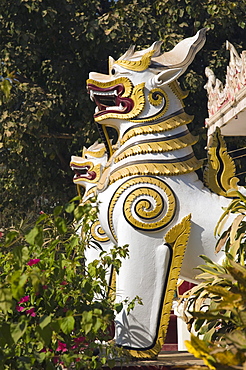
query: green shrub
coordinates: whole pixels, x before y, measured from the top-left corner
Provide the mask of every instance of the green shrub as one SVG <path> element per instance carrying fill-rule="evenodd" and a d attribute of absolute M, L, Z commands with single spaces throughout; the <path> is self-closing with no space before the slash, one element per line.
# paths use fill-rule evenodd
<path fill-rule="evenodd" d="M 185 302 L 186 308 L 191 316 L 189 319 L 185 316 L 188 326 L 196 331 L 197 335 L 191 334 L 191 340 L 186 342 L 188 350 L 197 357 L 203 359 L 205 364 L 211 369 L 226 370 L 246 369 L 246 275 L 245 258 L 246 248 L 245 239 L 246 223 L 245 219 L 246 215 L 246 198 L 240 193 L 238 199 L 233 200 L 222 216 L 216 228 L 216 232 L 218 233 L 228 216 L 232 214 L 236 215 L 231 225 L 221 236 L 216 247 L 217 251 L 224 247 L 226 253 L 226 257 L 222 265 L 218 265 L 204 256 L 205 264 L 198 267 L 202 273 L 196 277 L 202 282 L 189 291 L 188 298 Z"/>
<path fill-rule="evenodd" d="M 123 305 L 115 305 L 112 298 L 107 294 L 108 290 L 106 276 L 111 265 L 117 271 L 121 264 L 120 259 L 127 256 L 127 247 L 119 248 L 113 248 L 109 254 L 102 252 L 99 259 L 86 266 L 84 258 L 84 249 L 88 246 L 90 235 L 90 223 L 96 218 L 96 210 L 89 205 L 76 205 L 75 200 L 64 206 L 56 207 L 52 215 L 41 213 L 32 228 L 27 222 L 22 222 L 18 228 L 12 228 L 1 233 L 0 244 L 0 369 L 55 369 L 67 367 L 91 369 L 99 368 L 104 364 L 113 365 L 112 358 L 119 354 L 117 348 L 112 345 L 103 343 L 112 338 L 111 329 L 116 307 L 119 311 Z M 83 224 L 83 240 L 77 235 L 75 224 L 80 219 Z"/>

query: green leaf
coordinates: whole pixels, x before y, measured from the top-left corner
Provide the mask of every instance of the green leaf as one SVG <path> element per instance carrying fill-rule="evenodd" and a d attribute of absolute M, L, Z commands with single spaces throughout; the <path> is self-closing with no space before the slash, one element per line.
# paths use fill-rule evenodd
<path fill-rule="evenodd" d="M 14 343 L 14 342 L 11 335 L 11 330 L 10 323 L 4 322 L 3 322 L 0 327 L 0 333 L 1 331 L 0 340 L 0 344 L 3 349 L 6 344 L 9 346 L 13 345 Z"/>
<path fill-rule="evenodd" d="M 7 314 L 8 311 L 12 309 L 13 305 L 12 294 L 11 289 L 7 288 L 0 287 L 0 309 L 4 312 L 2 313 Z"/>
<path fill-rule="evenodd" d="M 27 325 L 26 321 L 22 321 L 16 324 L 12 323 L 11 326 L 11 335 L 14 342 L 15 343 L 17 343 L 20 338 L 24 335 L 27 329 Z"/>
<path fill-rule="evenodd" d="M 49 346 L 51 341 L 52 335 L 52 328 L 50 324 L 49 324 L 42 328 L 39 326 L 36 327 L 36 332 L 38 333 L 41 340 L 43 342 L 45 346 Z"/>
<path fill-rule="evenodd" d="M 40 274 L 38 269 L 34 268 L 33 270 L 32 268 L 32 272 L 29 275 L 32 285 L 33 288 L 35 292 L 38 292 L 40 285 L 42 281 L 42 276 Z"/>
<path fill-rule="evenodd" d="M 210 352 L 205 343 L 197 337 L 195 335 L 191 334 L 191 340 L 189 341 L 185 341 L 185 343 L 187 347 L 189 352 L 190 352 L 196 357 L 201 357 L 209 353 Z"/>
<path fill-rule="evenodd" d="M 18 232 L 16 231 L 11 231 L 7 232 L 5 239 L 5 242 L 7 248 L 18 235 Z"/>
<path fill-rule="evenodd" d="M 244 327 L 246 328 L 246 311 L 244 310 L 245 311 L 240 311 L 239 314 L 239 316 L 241 320 Z"/>
<path fill-rule="evenodd" d="M 15 270 L 9 278 L 9 279 L 11 286 L 11 290 L 13 297 L 17 300 L 18 300 L 24 295 L 24 291 L 23 287 L 24 287 L 27 281 L 28 277 L 25 273 L 24 275 L 21 270 Z"/>
<path fill-rule="evenodd" d="M 41 329 L 42 329 L 48 325 L 51 321 L 51 315 L 45 315 L 41 317 L 40 320 L 39 325 Z"/>
<path fill-rule="evenodd" d="M 226 334 L 226 338 L 230 340 L 235 346 L 241 349 L 242 349 L 246 350 L 246 337 L 245 332 L 244 332 L 240 330 L 234 330 L 233 332 L 229 333 Z"/>
<path fill-rule="evenodd" d="M 96 317 L 93 324 L 93 330 L 96 332 L 102 327 L 104 323 L 103 324 L 103 320 L 99 317 Z"/>
<path fill-rule="evenodd" d="M 233 241 L 234 242 L 231 242 L 228 253 L 234 258 L 235 258 L 241 246 L 241 243 L 242 239 L 244 236 L 242 233 L 238 239 Z"/>
<path fill-rule="evenodd" d="M 48 370 L 55 370 L 58 368 L 54 365 L 53 361 L 49 360 L 45 362 L 45 369 Z"/>
<path fill-rule="evenodd" d="M 37 225 L 43 222 L 44 221 L 45 221 L 50 217 L 46 214 L 44 213 L 40 215 L 39 216 L 36 222 Z"/>
<path fill-rule="evenodd" d="M 46 357 L 46 353 L 44 352 L 36 352 L 35 350 L 34 354 L 35 358 L 38 362 L 38 363 L 42 364 Z"/>
<path fill-rule="evenodd" d="M 56 206 L 53 212 L 54 216 L 56 216 L 60 215 L 63 209 L 63 207 L 61 206 Z"/>
<path fill-rule="evenodd" d="M 215 353 L 214 352 L 214 357 L 217 363 L 218 363 L 223 366 L 223 365 L 227 366 L 228 364 L 232 367 L 230 368 L 233 369 L 232 365 L 239 365 L 241 361 L 241 356 L 237 353 L 233 353 L 232 351 L 223 349 L 225 350 Z"/>
<path fill-rule="evenodd" d="M 72 213 L 73 212 L 75 208 L 75 204 L 73 203 L 68 203 L 67 205 L 66 203 L 65 210 L 67 213 Z"/>
<path fill-rule="evenodd" d="M 123 303 L 115 303 L 114 307 L 117 313 L 120 313 L 122 311 L 123 307 Z"/>
<path fill-rule="evenodd" d="M 12 88 L 12 85 L 9 80 L 5 79 L 0 83 L 0 89 L 2 90 L 4 94 L 7 99 L 10 97 L 10 93 Z"/>
<path fill-rule="evenodd" d="M 86 336 L 89 332 L 93 331 L 92 330 L 93 324 L 88 322 L 89 323 L 85 323 L 83 326 Z"/>
<path fill-rule="evenodd" d="M 64 334 L 70 334 L 74 328 L 75 322 L 74 317 L 72 316 L 68 316 L 59 320 L 60 327 Z"/>
<path fill-rule="evenodd" d="M 20 267 L 27 262 L 30 258 L 29 253 L 29 249 L 25 246 L 17 245 L 13 250 L 14 259 L 18 262 L 19 266 Z"/>
<path fill-rule="evenodd" d="M 80 239 L 81 238 L 77 235 L 72 235 L 69 240 L 69 244 L 71 248 L 72 249 L 79 245 Z"/>
<path fill-rule="evenodd" d="M 74 216 L 76 221 L 80 221 L 82 218 L 85 212 L 85 210 L 84 206 L 80 205 L 76 207 L 74 211 Z"/>
<path fill-rule="evenodd" d="M 210 275 L 218 275 L 219 271 L 218 273 L 218 270 L 213 267 L 209 267 L 208 265 L 200 265 L 199 268 L 201 270 L 204 272 L 210 273 Z"/>
<path fill-rule="evenodd" d="M 200 255 L 200 256 L 204 261 L 208 263 L 213 264 L 213 262 L 210 258 L 205 255 Z"/>
<path fill-rule="evenodd" d="M 51 328 L 54 332 L 59 333 L 60 331 L 59 319 L 56 319 L 52 320 L 52 321 L 50 325 L 51 325 Z"/>
<path fill-rule="evenodd" d="M 66 221 L 65 222 L 64 218 L 60 217 L 57 217 L 55 220 L 55 225 L 57 228 L 57 229 L 60 234 L 65 234 L 67 232 L 67 228 Z"/>
<path fill-rule="evenodd" d="M 196 321 L 195 319 L 194 328 L 197 333 L 201 328 L 205 322 L 207 320 L 203 319 L 197 319 Z"/>
<path fill-rule="evenodd" d="M 204 335 L 203 338 L 204 341 L 211 341 L 212 339 L 213 334 L 217 331 L 216 330 L 217 323 L 215 322 L 212 328 L 203 332 Z M 202 330 L 201 333 L 202 334 Z"/>
<path fill-rule="evenodd" d="M 82 314 L 82 325 L 85 332 L 85 334 L 87 334 L 91 331 L 93 324 L 93 318 L 92 311 L 84 311 Z"/>
<path fill-rule="evenodd" d="M 242 202 L 243 202 L 244 206 L 246 205 L 246 196 L 241 193 L 242 192 L 237 192 L 239 197 Z"/>
<path fill-rule="evenodd" d="M 35 245 L 36 244 L 40 246 L 43 244 L 43 235 L 42 228 L 38 227 L 39 226 L 34 226 L 34 228 L 26 235 L 25 236 L 26 241 L 31 245 Z"/>
<path fill-rule="evenodd" d="M 199 319 L 207 320 L 206 321 L 210 324 L 212 321 L 212 326 L 216 321 L 218 322 L 220 320 L 227 319 L 229 318 L 224 315 L 220 314 L 214 314 L 209 311 L 204 312 L 200 311 L 201 312 L 194 311 L 196 312 L 190 312 L 192 315 L 193 316 Z"/>
<path fill-rule="evenodd" d="M 221 297 L 225 297 L 224 298 L 228 297 L 232 300 L 233 300 L 231 291 L 228 290 L 228 288 L 224 288 L 220 286 L 208 286 L 207 289 L 208 292 L 211 293 L 212 293 Z"/>
<path fill-rule="evenodd" d="M 232 274 L 234 278 L 243 284 L 245 284 L 246 282 L 246 268 L 240 264 L 232 260 L 230 260 L 229 264 L 231 265 L 227 266 L 228 271 Z"/>

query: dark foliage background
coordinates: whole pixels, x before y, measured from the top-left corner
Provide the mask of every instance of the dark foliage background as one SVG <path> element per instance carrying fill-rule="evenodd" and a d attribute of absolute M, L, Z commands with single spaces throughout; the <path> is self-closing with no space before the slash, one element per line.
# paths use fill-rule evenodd
<path fill-rule="evenodd" d="M 163 50 L 169 50 L 179 41 L 185 37 L 193 36 L 201 27 L 208 27 L 207 42 L 181 80 L 182 88 L 190 90 L 190 95 L 186 100 L 187 112 L 196 115 L 189 127 L 192 132 L 200 135 L 200 141 L 195 148 L 196 155 L 200 158 L 205 158 L 206 133 L 204 127 L 204 121 L 207 116 L 204 68 L 209 65 L 223 82 L 229 55 L 225 48 L 226 39 L 235 45 L 239 53 L 246 48 L 245 25 L 246 1 L 213 0 L 120 0 L 116 2 L 107 0 L 92 0 L 88 2 L 76 0 L 10 0 L 2 0 L 0 4 L 0 105 L 0 179 L 1 193 L 0 197 L 1 219 L 3 226 L 11 223 L 13 219 L 43 210 L 47 211 L 55 205 L 72 198 L 75 193 L 69 163 L 71 154 L 80 154 L 83 146 L 93 143 L 99 137 L 93 119 L 94 106 L 88 97 L 84 85 L 90 71 L 106 72 L 108 54 L 117 59 L 132 43 L 141 48 L 149 46 L 152 42 L 163 39 Z M 245 146 L 245 139 L 229 139 L 229 150 L 239 145 Z M 243 172 L 243 162 L 237 162 L 238 172 Z"/>

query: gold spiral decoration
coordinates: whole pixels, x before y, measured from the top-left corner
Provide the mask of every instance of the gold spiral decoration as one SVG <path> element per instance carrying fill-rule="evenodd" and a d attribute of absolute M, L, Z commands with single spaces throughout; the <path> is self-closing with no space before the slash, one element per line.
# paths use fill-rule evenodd
<path fill-rule="evenodd" d="M 123 211 L 125 215 L 128 219 L 131 224 L 134 224 L 134 217 L 131 212 L 131 207 L 135 200 L 136 202 L 134 209 L 136 215 L 142 219 L 151 221 L 153 219 L 159 216 L 163 210 L 163 199 L 158 191 L 151 188 L 146 187 L 142 187 L 132 191 L 127 197 L 124 203 Z M 142 198 L 136 199 L 141 196 L 146 196 L 151 197 L 154 201 L 154 207 L 149 199 L 140 199 Z"/>
<path fill-rule="evenodd" d="M 146 230 L 156 231 L 161 229 L 168 225 L 172 219 L 174 215 L 175 208 L 173 206 L 175 202 L 174 194 L 172 192 L 169 187 L 165 184 L 166 186 L 161 188 L 163 189 L 167 197 L 168 201 L 166 212 L 164 210 L 165 207 L 165 201 L 162 195 L 155 189 L 145 187 L 141 187 L 132 191 L 126 198 L 124 204 L 123 210 L 126 220 L 134 227 L 141 230 Z M 148 199 L 139 199 L 139 202 L 137 199 L 146 196 L 151 197 L 152 202 Z M 135 201 L 137 203 L 134 207 L 134 215 L 131 209 Z M 164 211 L 164 215 L 160 218 L 163 211 Z"/>
<path fill-rule="evenodd" d="M 109 239 L 105 232 L 101 226 L 99 221 L 95 221 L 91 227 L 91 235 L 93 238 L 95 240 L 99 242 L 105 242 L 109 241 Z"/>
<path fill-rule="evenodd" d="M 175 214 L 176 208 L 176 203 L 175 194 L 167 184 L 163 181 L 154 177 L 148 176 L 138 176 L 124 182 L 117 190 L 114 194 L 111 200 L 108 213 L 109 223 L 112 234 L 117 242 L 117 237 L 113 225 L 113 213 L 117 200 L 128 188 L 135 187 L 126 195 L 123 206 L 123 213 L 126 221 L 136 229 L 144 231 L 157 231 L 166 227 L 172 220 Z"/>
<path fill-rule="evenodd" d="M 165 105 L 168 106 L 169 104 L 168 105 L 169 99 L 168 101 L 168 96 L 162 89 L 158 88 L 155 88 L 151 90 L 148 95 L 148 99 L 151 105 L 156 106 L 160 105 L 163 101 L 164 100 Z"/>

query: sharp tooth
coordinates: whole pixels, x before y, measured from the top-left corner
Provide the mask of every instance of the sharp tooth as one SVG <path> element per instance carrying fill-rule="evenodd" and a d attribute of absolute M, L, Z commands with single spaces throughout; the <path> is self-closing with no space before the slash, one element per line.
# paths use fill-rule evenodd
<path fill-rule="evenodd" d="M 98 113 L 99 111 L 98 105 L 95 109 L 95 113 Z"/>
<path fill-rule="evenodd" d="M 103 96 L 112 96 L 117 95 L 117 91 L 116 94 L 114 90 L 114 92 L 108 91 L 109 92 L 105 91 L 94 91 L 94 93 L 93 91 L 94 95 Z"/>
<path fill-rule="evenodd" d="M 122 104 L 118 105 L 120 106 L 114 106 L 106 107 L 106 110 L 114 110 L 123 111 L 124 110 L 124 106 L 123 108 Z"/>
<path fill-rule="evenodd" d="M 94 100 L 94 94 L 92 90 L 90 90 L 90 98 L 93 102 Z"/>
<path fill-rule="evenodd" d="M 114 90 L 114 95 L 117 96 L 118 96 L 117 91 L 118 90 Z"/>

